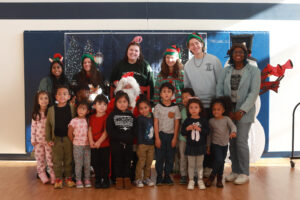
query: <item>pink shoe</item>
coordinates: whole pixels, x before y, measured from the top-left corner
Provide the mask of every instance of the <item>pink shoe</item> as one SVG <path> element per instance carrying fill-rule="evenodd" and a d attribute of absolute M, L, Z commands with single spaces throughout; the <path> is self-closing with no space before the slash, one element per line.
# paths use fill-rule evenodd
<path fill-rule="evenodd" d="M 38 175 L 40 176 L 39 177 L 43 184 L 45 184 L 49 182 L 49 180 L 46 174 L 47 173 L 42 173 Z"/>
<path fill-rule="evenodd" d="M 92 187 L 91 182 L 90 180 L 85 180 L 84 183 L 85 187 L 88 188 Z"/>
<path fill-rule="evenodd" d="M 55 175 L 54 173 L 50 173 L 50 176 L 51 184 L 54 184 L 55 182 L 55 178 L 56 180 Z"/>

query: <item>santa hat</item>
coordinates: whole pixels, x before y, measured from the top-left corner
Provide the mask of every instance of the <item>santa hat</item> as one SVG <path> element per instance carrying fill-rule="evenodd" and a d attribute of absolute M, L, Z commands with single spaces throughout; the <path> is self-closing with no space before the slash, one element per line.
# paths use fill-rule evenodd
<path fill-rule="evenodd" d="M 123 75 L 118 83 L 118 84 L 115 90 L 115 93 L 123 89 L 124 89 L 125 86 L 129 84 L 130 85 L 131 85 L 135 92 L 136 96 L 139 96 L 140 92 L 140 87 L 135 78 L 133 77 L 134 73 L 132 72 L 127 72 L 127 73 Z"/>
<path fill-rule="evenodd" d="M 181 59 L 180 48 L 176 45 L 171 45 L 169 48 L 168 47 L 164 53 L 164 55 L 174 55 L 178 57 L 180 59 Z"/>
<path fill-rule="evenodd" d="M 95 63 L 94 57 L 96 57 L 94 55 L 90 54 L 86 53 L 88 54 L 83 54 L 81 58 L 82 61 L 82 63 L 85 58 L 90 58 L 91 60 L 91 61 Z"/>
<path fill-rule="evenodd" d="M 63 60 L 63 56 L 59 53 L 55 53 L 53 57 L 54 58 L 49 58 L 49 61 L 52 63 L 56 61 L 61 62 L 61 64 Z"/>
<path fill-rule="evenodd" d="M 195 32 L 189 35 L 188 36 L 187 43 L 186 44 L 188 48 L 189 45 L 189 41 L 193 38 L 197 39 L 198 40 L 203 43 L 204 47 L 205 45 L 205 44 L 202 36 L 198 33 Z"/>

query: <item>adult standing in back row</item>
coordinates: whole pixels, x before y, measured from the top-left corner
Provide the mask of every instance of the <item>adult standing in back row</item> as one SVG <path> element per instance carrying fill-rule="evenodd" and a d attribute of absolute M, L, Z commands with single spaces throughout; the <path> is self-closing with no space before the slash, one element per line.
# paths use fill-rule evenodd
<path fill-rule="evenodd" d="M 204 113 L 206 114 L 208 120 L 210 115 L 209 109 L 210 103 L 212 99 L 216 96 L 216 87 L 218 78 L 221 73 L 222 69 L 222 65 L 220 61 L 216 56 L 209 54 L 205 52 L 205 44 L 203 39 L 201 35 L 197 33 L 193 33 L 188 36 L 187 43 L 188 48 L 194 56 L 185 64 L 184 71 L 184 88 L 193 88 L 195 95 L 199 97 L 203 103 L 205 109 Z M 210 158 L 205 157 L 204 162 L 204 176 L 208 177 L 210 174 L 212 166 L 212 162 Z"/>

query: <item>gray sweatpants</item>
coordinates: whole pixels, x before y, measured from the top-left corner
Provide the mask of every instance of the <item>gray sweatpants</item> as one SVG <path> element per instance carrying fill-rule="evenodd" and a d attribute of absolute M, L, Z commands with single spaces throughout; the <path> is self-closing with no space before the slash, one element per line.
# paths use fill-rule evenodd
<path fill-rule="evenodd" d="M 204 155 L 201 155 L 197 156 L 187 156 L 188 162 L 188 172 L 189 180 L 194 180 L 195 169 L 197 169 L 198 179 L 198 180 L 202 180 L 203 176 L 203 165 Z"/>
<path fill-rule="evenodd" d="M 86 180 L 90 180 L 90 171 L 91 153 L 90 147 L 89 145 L 85 146 L 74 145 L 73 148 L 73 153 L 75 164 L 75 169 L 76 181 L 81 180 L 82 174 L 82 167 L 84 167 L 84 179 Z"/>
<path fill-rule="evenodd" d="M 249 149 L 248 142 L 249 132 L 251 125 L 251 123 L 244 123 L 236 122 L 237 130 L 237 137 L 230 140 L 230 145 L 229 149 L 230 151 L 230 159 L 232 163 L 232 171 L 233 173 L 249 175 Z"/>
<path fill-rule="evenodd" d="M 187 156 L 185 155 L 186 141 L 179 140 L 178 147 L 179 145 L 179 154 L 180 170 L 180 175 L 183 176 L 187 176 Z"/>

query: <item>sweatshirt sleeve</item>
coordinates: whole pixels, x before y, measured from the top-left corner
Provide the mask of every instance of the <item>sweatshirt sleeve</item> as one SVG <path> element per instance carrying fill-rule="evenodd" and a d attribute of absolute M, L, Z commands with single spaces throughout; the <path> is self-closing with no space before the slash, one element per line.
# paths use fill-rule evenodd
<path fill-rule="evenodd" d="M 228 126 L 230 129 L 230 133 L 234 132 L 237 133 L 237 128 L 233 122 L 228 116 L 227 118 L 227 122 Z"/>
<path fill-rule="evenodd" d="M 191 86 L 191 82 L 190 81 L 185 67 L 184 69 L 184 86 L 185 88 L 189 88 L 193 87 Z"/>

